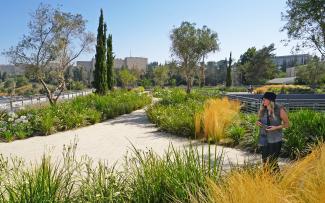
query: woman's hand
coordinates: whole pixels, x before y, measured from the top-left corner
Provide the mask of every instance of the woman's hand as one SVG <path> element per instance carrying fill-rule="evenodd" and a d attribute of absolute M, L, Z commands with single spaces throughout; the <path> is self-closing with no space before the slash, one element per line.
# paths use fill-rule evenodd
<path fill-rule="evenodd" d="M 268 126 L 266 129 L 267 133 L 268 132 L 274 131 L 279 129 L 279 126 Z"/>
<path fill-rule="evenodd" d="M 262 123 L 260 121 L 256 121 L 256 125 L 260 127 L 262 127 Z"/>

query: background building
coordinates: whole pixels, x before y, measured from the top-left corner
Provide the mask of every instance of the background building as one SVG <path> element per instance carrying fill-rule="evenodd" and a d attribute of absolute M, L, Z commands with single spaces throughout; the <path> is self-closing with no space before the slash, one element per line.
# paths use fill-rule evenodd
<path fill-rule="evenodd" d="M 115 69 L 119 69 L 123 67 L 123 66 L 127 66 L 125 64 L 125 60 L 123 59 L 116 58 L 115 60 L 114 58 L 113 67 Z"/>
<path fill-rule="evenodd" d="M 7 65 L 0 65 L 0 72 L 3 73 L 7 73 L 9 75 L 23 75 L 25 73 L 25 69 L 24 66 Z"/>
<path fill-rule="evenodd" d="M 135 69 L 139 71 L 140 73 L 144 73 L 146 71 L 148 63 L 148 59 L 143 57 L 125 57 L 127 58 L 123 59 L 118 58 L 114 59 L 113 66 L 114 69 L 121 69 L 122 67 L 126 67 L 130 69 Z M 83 71 L 85 71 L 87 75 L 88 81 L 93 81 L 93 72 L 95 68 L 95 58 L 94 58 L 90 61 L 77 61 L 76 63 L 76 67 L 74 68 L 83 68 Z M 72 74 L 73 69 L 71 69 L 70 71 Z"/>
<path fill-rule="evenodd" d="M 139 57 L 126 57 L 125 60 L 125 66 L 126 66 L 130 69 L 135 69 L 141 72 L 145 72 L 147 67 L 148 61 L 148 59 L 147 58 Z"/>
<path fill-rule="evenodd" d="M 83 73 L 84 72 L 86 73 L 84 74 L 87 79 L 87 82 L 89 86 L 93 80 L 93 73 L 95 66 L 95 58 L 94 58 L 90 61 L 77 61 L 76 65 L 78 66 L 74 67 L 69 70 L 71 75 L 73 75 L 73 68 L 78 68 L 82 69 Z"/>
<path fill-rule="evenodd" d="M 278 68 L 284 71 L 288 68 L 300 65 L 304 65 L 308 63 L 308 61 L 312 58 L 311 55 L 307 54 L 301 54 L 299 55 L 291 55 L 281 56 L 277 56 L 273 58 L 274 63 L 276 64 Z"/>

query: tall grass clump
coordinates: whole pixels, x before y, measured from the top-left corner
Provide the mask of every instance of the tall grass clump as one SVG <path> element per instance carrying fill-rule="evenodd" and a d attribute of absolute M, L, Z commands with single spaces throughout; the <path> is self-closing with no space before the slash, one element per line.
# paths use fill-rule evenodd
<path fill-rule="evenodd" d="M 203 196 L 207 197 L 206 178 L 207 176 L 216 181 L 220 176 L 221 170 L 222 156 L 218 157 L 209 152 L 206 158 L 201 153 L 198 147 L 191 146 L 189 149 L 180 150 L 172 147 L 168 150 L 164 156 L 160 157 L 151 151 L 144 153 L 136 150 L 136 158 L 129 164 L 131 173 L 131 179 L 130 187 L 133 188 L 131 196 L 134 202 L 190 202 L 193 197 Z"/>
<path fill-rule="evenodd" d="M 1 202 L 72 202 L 75 190 L 76 180 L 75 171 L 79 170 L 79 164 L 71 153 L 71 148 L 64 152 L 66 156 L 63 163 L 57 162 L 56 163 L 52 162 L 51 157 L 47 155 L 43 155 L 40 164 L 34 164 L 27 166 L 23 160 L 17 158 L 7 159 L 3 157 L 0 158 L 0 170 L 4 177 L 0 185 L 0 190 L 2 194 L 0 197 Z"/>
<path fill-rule="evenodd" d="M 256 168 L 251 170 L 234 170 L 224 177 L 222 179 L 219 183 L 209 180 L 210 196 L 209 200 L 213 202 L 241 202 L 245 203 L 272 202 L 323 202 L 325 198 L 325 145 L 323 145 L 316 147 L 311 154 L 296 162 L 285 167 L 281 173 L 277 174 L 271 174 L 268 170 Z"/>
<path fill-rule="evenodd" d="M 229 101 L 226 97 L 221 99 L 210 99 L 205 102 L 203 112 L 196 114 L 195 119 L 195 127 L 196 135 L 200 135 L 202 131 L 206 138 L 214 140 L 219 141 L 225 137 L 225 133 L 227 128 L 239 117 L 240 106 L 240 102 L 236 101 Z"/>
<path fill-rule="evenodd" d="M 85 161 L 83 170 L 79 171 L 79 174 L 81 171 L 81 178 L 79 184 L 80 185 L 77 191 L 76 198 L 77 202 L 127 202 L 131 199 L 129 194 L 131 189 L 128 184 L 129 177 L 122 172 L 117 172 L 114 167 L 109 167 L 103 162 L 98 162 L 94 168 L 94 164 L 92 160 L 88 158 L 87 161 Z"/>

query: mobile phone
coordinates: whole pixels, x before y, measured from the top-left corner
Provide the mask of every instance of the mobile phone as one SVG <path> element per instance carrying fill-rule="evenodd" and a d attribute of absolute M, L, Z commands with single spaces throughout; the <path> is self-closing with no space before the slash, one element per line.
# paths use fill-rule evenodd
<path fill-rule="evenodd" d="M 269 128 L 270 126 L 267 125 L 263 123 L 259 120 L 259 122 L 260 122 L 262 126 L 261 127 L 265 129 Z"/>

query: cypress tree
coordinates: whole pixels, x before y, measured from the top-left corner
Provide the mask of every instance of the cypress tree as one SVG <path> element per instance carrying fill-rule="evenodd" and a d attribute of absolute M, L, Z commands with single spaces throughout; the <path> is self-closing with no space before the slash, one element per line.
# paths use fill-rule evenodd
<path fill-rule="evenodd" d="M 232 85 L 231 72 L 232 57 L 232 53 L 230 51 L 230 55 L 227 68 L 226 84 L 226 87 L 230 87 Z"/>
<path fill-rule="evenodd" d="M 103 95 L 107 93 L 107 81 L 106 60 L 106 31 L 106 25 L 104 25 L 103 11 L 101 8 L 101 13 L 99 19 L 99 23 L 97 37 L 96 53 L 95 57 L 95 61 L 94 80 L 93 84 L 95 88 L 97 93 Z"/>
<path fill-rule="evenodd" d="M 107 79 L 108 89 L 111 90 L 113 89 L 113 61 L 114 59 L 112 47 L 112 36 L 111 33 L 108 37 L 107 42 Z"/>

